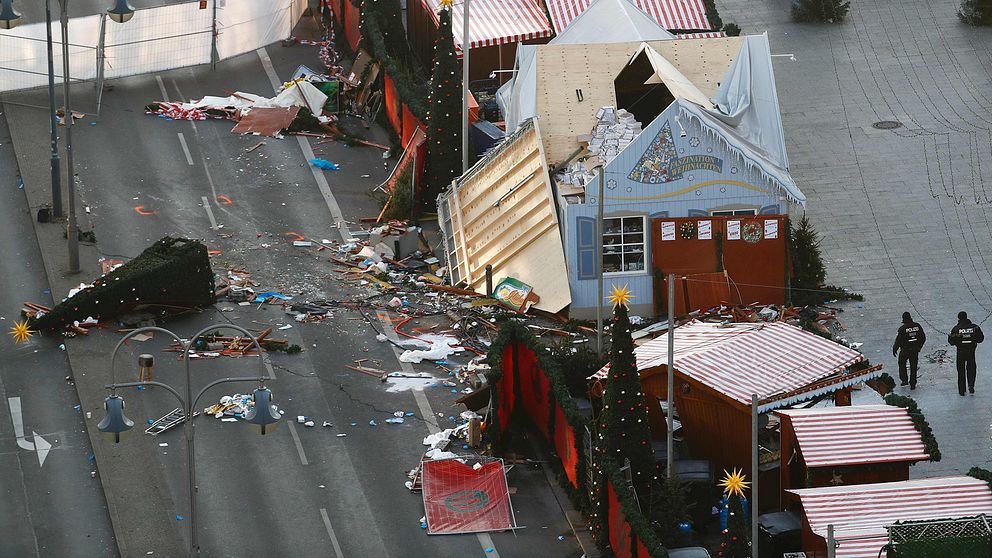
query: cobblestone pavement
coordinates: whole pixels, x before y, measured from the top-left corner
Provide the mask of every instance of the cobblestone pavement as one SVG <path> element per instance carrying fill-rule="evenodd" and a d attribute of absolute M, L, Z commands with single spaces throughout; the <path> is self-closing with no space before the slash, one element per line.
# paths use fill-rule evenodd
<path fill-rule="evenodd" d="M 952 358 L 942 365 L 921 357 L 921 378 L 916 391 L 896 390 L 918 400 L 936 434 L 945 458 L 940 463 L 921 464 L 911 469 L 913 478 L 960 473 L 975 465 L 989 467 L 992 447 L 992 243 L 992 30 L 968 28 L 957 21 L 954 0 L 853 0 L 848 21 L 835 25 L 801 25 L 790 22 L 788 0 L 725 0 L 718 3 L 724 21 L 738 23 L 746 34 L 768 32 L 773 53 L 794 54 L 796 58 L 775 57 L 775 69 L 792 173 L 808 197 L 807 212 L 822 237 L 821 245 L 828 268 L 828 283 L 850 288 L 865 295 L 865 302 L 844 304 L 848 339 L 865 343 L 862 349 L 873 363 L 881 363 L 897 378 L 897 365 L 889 350 L 903 311 L 909 310 L 925 328 L 929 339 L 924 355 L 944 348 Z M 983 323 L 989 339 L 978 352 L 979 370 L 975 396 L 958 397 L 952 349 L 945 340 L 959 310 L 966 310 L 974 321 Z M 880 121 L 900 121 L 901 128 L 879 131 L 871 125 Z"/>

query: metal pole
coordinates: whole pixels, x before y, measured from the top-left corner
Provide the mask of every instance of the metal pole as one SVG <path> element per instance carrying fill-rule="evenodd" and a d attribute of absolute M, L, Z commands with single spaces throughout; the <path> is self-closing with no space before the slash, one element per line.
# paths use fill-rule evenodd
<path fill-rule="evenodd" d="M 827 558 L 836 558 L 836 545 L 834 531 L 834 524 L 828 524 L 827 529 Z"/>
<path fill-rule="evenodd" d="M 51 179 L 52 201 L 52 218 L 63 218 L 61 186 L 61 178 L 60 157 L 58 149 L 57 121 L 55 91 L 55 73 L 53 53 L 53 41 L 51 27 L 52 23 L 50 5 L 50 0 L 45 0 L 48 66 L 49 77 L 48 87 L 51 128 Z"/>
<path fill-rule="evenodd" d="M 75 209 L 75 185 L 71 134 L 73 126 L 73 120 L 70 99 L 70 80 L 68 34 L 67 0 L 59 0 L 63 58 L 63 81 L 65 124 L 66 128 L 66 159 L 68 194 L 68 231 L 69 273 L 77 273 L 80 269 L 79 263 L 78 230 Z"/>
<path fill-rule="evenodd" d="M 596 244 L 597 250 L 596 254 L 597 296 L 596 316 L 597 322 L 597 356 L 601 361 L 603 354 L 603 322 L 602 309 L 604 296 L 603 279 L 603 234 L 604 212 L 604 168 L 600 166 L 598 180 L 598 201 L 596 235 Z"/>
<path fill-rule="evenodd" d="M 492 269 L 492 265 L 487 265 L 485 269 L 486 289 L 486 296 L 491 298 L 493 295 L 493 284 Z"/>
<path fill-rule="evenodd" d="M 673 417 L 674 413 L 673 404 L 674 376 L 674 274 L 668 273 L 668 326 L 667 339 L 668 343 L 666 411 L 667 417 L 667 469 L 669 478 L 674 477 L 674 443 L 673 434 L 674 422 Z"/>
<path fill-rule="evenodd" d="M 184 431 L 186 439 L 187 448 L 189 507 L 189 516 L 191 533 L 189 554 L 191 558 L 199 555 L 198 532 L 196 509 L 196 478 L 194 452 L 194 434 L 193 405 L 191 381 L 191 374 L 189 350 L 192 346 L 192 339 L 184 354 L 186 378 L 186 402 Z"/>
<path fill-rule="evenodd" d="M 758 540 L 758 469 L 759 460 L 758 425 L 758 398 L 757 394 L 752 394 L 752 401 L 751 405 L 752 417 L 752 469 L 751 492 L 750 510 L 752 531 L 751 536 L 751 554 L 752 558 L 758 558 L 757 544 Z"/>
<path fill-rule="evenodd" d="M 462 124 L 462 175 L 469 169 L 469 138 L 468 134 L 469 124 L 469 53 L 470 49 L 469 26 L 470 0 L 464 0 L 463 13 L 463 39 L 462 43 L 463 63 L 462 73 L 463 85 L 463 100 L 462 107 L 463 111 Z"/>
<path fill-rule="evenodd" d="M 211 39 L 211 70 L 215 70 L 217 62 L 219 58 L 219 53 L 217 49 L 217 4 L 218 0 L 214 0 L 212 7 L 212 16 Z"/>

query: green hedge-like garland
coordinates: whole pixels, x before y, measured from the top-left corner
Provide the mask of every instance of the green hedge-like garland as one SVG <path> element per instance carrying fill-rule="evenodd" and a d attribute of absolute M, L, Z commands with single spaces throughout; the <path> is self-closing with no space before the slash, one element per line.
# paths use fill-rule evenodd
<path fill-rule="evenodd" d="M 967 473 L 967 475 L 977 479 L 985 481 L 989 486 L 990 489 L 992 489 L 992 471 L 987 470 L 983 468 L 977 467 L 972 467 Z"/>
<path fill-rule="evenodd" d="M 421 122 L 425 122 L 428 111 L 427 99 L 428 95 L 428 83 L 414 66 L 412 59 L 412 52 L 407 45 L 406 53 L 390 52 L 383 38 L 383 27 L 377 17 L 368 17 L 372 15 L 363 13 L 361 19 L 361 37 L 371 55 L 380 62 L 385 71 L 390 77 L 402 102 L 406 104 L 413 115 Z M 360 0 L 346 0 L 359 7 L 362 5 Z"/>
<path fill-rule="evenodd" d="M 606 478 L 612 483 L 623 513 L 627 521 L 631 526 L 632 533 L 635 539 L 634 544 L 639 540 L 648 551 L 651 558 L 667 558 L 669 553 L 655 533 L 648 519 L 638 507 L 631 495 L 624 488 L 625 482 L 619 466 L 615 461 L 609 458 L 603 458 L 602 469 Z M 601 512 L 601 522 L 606 523 L 607 519 L 606 505 L 604 505 Z M 606 504 L 605 492 L 607 488 L 604 482 L 604 494 L 602 501 Z"/>
<path fill-rule="evenodd" d="M 935 436 L 930 426 L 916 402 L 912 398 L 891 393 L 884 397 L 886 404 L 907 409 L 915 427 L 920 433 L 927 453 L 930 454 L 932 463 L 941 461 L 941 453 Z"/>
<path fill-rule="evenodd" d="M 181 306 L 205 306 L 214 303 L 215 282 L 206 247 L 198 241 L 180 238 L 164 237 L 145 250 L 137 257 L 94 281 L 92 286 L 63 301 L 42 317 L 31 320 L 30 326 L 37 330 L 62 328 L 88 317 L 103 319 L 113 318 L 123 311 L 141 304 L 165 304 Z"/>

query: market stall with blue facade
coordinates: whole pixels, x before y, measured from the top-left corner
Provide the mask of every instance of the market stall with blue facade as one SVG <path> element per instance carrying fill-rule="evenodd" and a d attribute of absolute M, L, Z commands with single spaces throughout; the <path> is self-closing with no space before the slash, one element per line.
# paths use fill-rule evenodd
<path fill-rule="evenodd" d="M 628 284 L 635 296 L 631 312 L 649 316 L 660 311 L 664 273 L 687 275 L 726 272 L 734 303 L 750 303 L 755 295 L 763 302 L 784 302 L 787 279 L 786 226 L 790 207 L 806 201 L 786 170 L 777 166 L 756 147 L 736 135 L 733 128 L 694 103 L 678 98 L 654 119 L 635 139 L 603 167 L 604 208 L 602 264 L 605 284 Z M 571 316 L 581 318 L 593 314 L 597 305 L 597 213 L 600 205 L 598 180 L 586 183 L 584 196 L 561 199 L 562 227 L 572 297 Z"/>

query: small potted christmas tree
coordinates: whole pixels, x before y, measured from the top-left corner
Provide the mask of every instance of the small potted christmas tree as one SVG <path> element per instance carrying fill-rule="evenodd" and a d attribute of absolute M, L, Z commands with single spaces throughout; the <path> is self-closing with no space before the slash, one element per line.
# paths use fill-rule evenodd
<path fill-rule="evenodd" d="M 748 533 L 742 501 L 744 496 L 744 491 L 750 483 L 745 481 L 743 473 L 736 468 L 731 474 L 724 470 L 725 478 L 718 484 L 724 489 L 724 493 L 727 500 L 728 514 L 726 528 L 722 531 L 723 537 L 718 554 L 719 558 L 751 558 L 751 544 Z"/>

